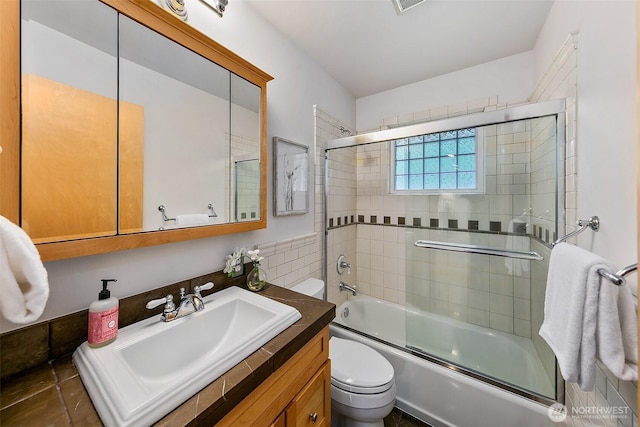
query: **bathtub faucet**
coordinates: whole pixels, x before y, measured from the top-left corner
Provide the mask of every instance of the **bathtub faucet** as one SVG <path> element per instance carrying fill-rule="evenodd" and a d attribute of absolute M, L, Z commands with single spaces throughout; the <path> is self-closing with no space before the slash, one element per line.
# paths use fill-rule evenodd
<path fill-rule="evenodd" d="M 341 281 L 340 280 L 339 287 L 340 291 L 344 291 L 345 290 L 351 292 L 353 296 L 356 296 L 356 289 L 353 287 L 348 285 Z"/>

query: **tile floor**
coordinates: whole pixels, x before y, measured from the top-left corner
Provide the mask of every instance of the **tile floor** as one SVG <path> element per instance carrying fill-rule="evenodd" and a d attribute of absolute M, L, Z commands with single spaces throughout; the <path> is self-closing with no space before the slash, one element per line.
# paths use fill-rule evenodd
<path fill-rule="evenodd" d="M 431 426 L 398 409 L 399 408 L 394 408 L 392 412 L 388 416 L 384 418 L 384 426 L 387 427 L 431 427 Z"/>

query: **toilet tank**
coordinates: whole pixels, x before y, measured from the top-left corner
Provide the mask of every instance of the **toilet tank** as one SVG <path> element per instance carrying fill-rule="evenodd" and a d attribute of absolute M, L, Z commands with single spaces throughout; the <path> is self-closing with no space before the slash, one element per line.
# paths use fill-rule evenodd
<path fill-rule="evenodd" d="M 302 282 L 292 287 L 291 286 L 291 290 L 310 296 L 320 299 L 324 299 L 324 283 L 322 280 L 314 278 L 308 278 Z"/>

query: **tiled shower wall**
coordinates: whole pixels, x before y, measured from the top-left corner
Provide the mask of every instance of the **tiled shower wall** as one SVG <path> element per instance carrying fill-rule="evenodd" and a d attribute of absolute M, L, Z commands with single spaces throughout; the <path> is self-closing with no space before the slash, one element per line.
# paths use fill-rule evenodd
<path fill-rule="evenodd" d="M 355 148 L 331 150 L 329 154 L 329 212 L 330 236 L 353 234 L 352 228 L 356 228 L 356 250 L 357 278 L 352 276 L 351 281 L 357 285 L 359 292 L 392 302 L 408 305 L 525 337 L 531 337 L 530 280 L 529 261 L 518 261 L 523 268 L 511 275 L 503 259 L 494 259 L 415 248 L 412 243 L 417 239 L 468 242 L 504 248 L 509 240 L 518 242 L 520 250 L 528 250 L 528 238 L 520 235 L 508 236 L 505 232 L 514 232 L 512 220 L 522 221 L 516 233 L 533 233 L 525 224 L 537 221 L 536 227 L 549 242 L 554 236 L 553 230 L 541 224 L 542 219 L 551 219 L 555 208 L 555 188 L 551 193 L 551 202 L 540 194 L 536 206 L 547 203 L 538 216 L 531 199 L 531 148 L 536 147 L 536 156 L 548 159 L 550 154 L 540 155 L 542 144 L 534 144 L 531 138 L 533 122 L 527 121 L 485 127 L 483 134 L 485 150 L 485 194 L 452 194 L 408 196 L 389 194 L 389 142 L 358 146 L 356 152 L 357 186 L 354 193 L 352 152 Z M 342 236 L 340 240 L 342 246 L 352 244 L 350 239 Z M 355 227 L 351 225 L 355 199 Z M 546 146 L 554 156 L 555 146 Z M 541 193 L 544 189 L 536 183 Z M 468 260 L 474 267 L 469 269 Z"/>
<path fill-rule="evenodd" d="M 338 287 L 341 280 L 348 285 L 358 287 L 359 261 L 356 250 L 356 208 L 357 184 L 356 173 L 357 169 L 356 162 L 357 149 L 353 148 L 344 148 L 336 150 L 329 151 L 328 162 L 328 185 L 329 203 L 327 207 L 328 211 L 328 225 L 330 229 L 327 235 L 327 283 L 329 300 L 339 305 L 347 299 L 349 292 L 340 292 Z M 337 267 L 337 260 L 340 255 L 345 255 L 346 259 L 353 267 L 339 275 Z"/>

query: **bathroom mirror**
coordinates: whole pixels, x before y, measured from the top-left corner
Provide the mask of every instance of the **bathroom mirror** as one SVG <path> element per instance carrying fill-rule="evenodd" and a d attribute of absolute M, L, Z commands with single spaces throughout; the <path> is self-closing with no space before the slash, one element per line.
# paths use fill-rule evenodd
<path fill-rule="evenodd" d="M 266 228 L 266 144 L 266 83 L 272 78 L 151 2 L 112 0 L 74 2 L 66 1 L 11 0 L 2 4 L 3 20 L 12 24 L 2 39 L 17 49 L 11 56 L 13 75 L 3 79 L 3 90 L 14 84 L 21 84 L 21 102 L 11 101 L 2 113 L 3 120 L 22 115 L 22 127 L 15 123 L 3 130 L 4 162 L 12 161 L 19 173 L 19 185 L 10 187 L 4 173 L 0 213 L 20 224 L 33 239 L 45 261 Z"/>

